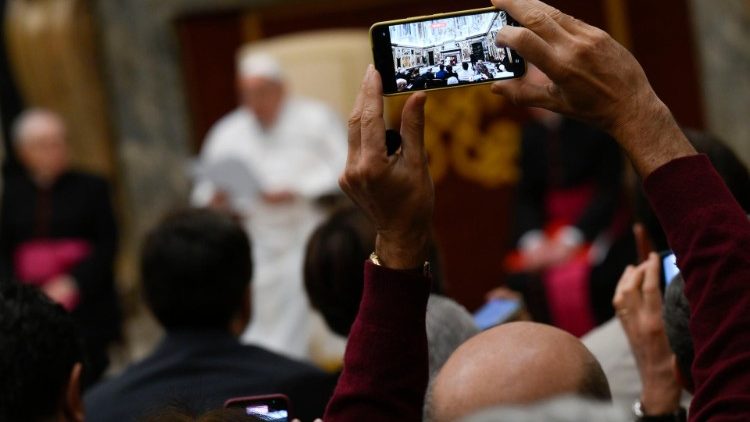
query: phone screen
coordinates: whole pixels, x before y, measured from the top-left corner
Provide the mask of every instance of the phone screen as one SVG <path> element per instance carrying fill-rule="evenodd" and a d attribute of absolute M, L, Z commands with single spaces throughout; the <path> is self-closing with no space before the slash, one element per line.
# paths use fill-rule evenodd
<path fill-rule="evenodd" d="M 661 254 L 662 262 L 662 273 L 664 284 L 664 291 L 666 291 L 666 287 L 671 283 L 676 275 L 680 274 L 680 270 L 677 266 L 675 253 L 668 251 Z"/>
<path fill-rule="evenodd" d="M 375 24 L 371 30 L 375 65 L 383 78 L 384 94 L 444 88 L 490 82 L 522 76 L 527 68 L 525 62 L 513 49 L 496 47 L 495 42 L 497 32 L 505 25 L 518 25 L 506 12 L 492 8 L 397 21 Z"/>
<path fill-rule="evenodd" d="M 289 421 L 290 412 L 288 399 L 284 396 L 280 395 L 274 395 L 270 396 L 264 396 L 241 398 L 229 400 L 224 407 L 239 408 L 243 408 L 247 416 L 253 416 L 258 419 L 266 421 L 272 421 L 285 422 Z"/>
<path fill-rule="evenodd" d="M 507 299 L 492 299 L 474 314 L 474 320 L 477 326 L 481 330 L 485 330 L 508 321 L 512 317 L 520 310 L 520 304 L 517 300 Z"/>

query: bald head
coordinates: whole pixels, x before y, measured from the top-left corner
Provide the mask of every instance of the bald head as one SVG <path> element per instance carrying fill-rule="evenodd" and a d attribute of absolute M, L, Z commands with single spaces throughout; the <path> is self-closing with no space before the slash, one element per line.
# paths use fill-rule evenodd
<path fill-rule="evenodd" d="M 484 408 L 501 404 L 525 404 L 565 394 L 576 394 L 602 400 L 609 400 L 610 394 L 606 378 L 599 364 L 593 356 L 577 338 L 557 328 L 534 323 L 519 322 L 502 325 L 477 335 L 462 345 L 446 363 L 434 382 L 430 398 L 430 414 L 436 422 L 452 421 Z"/>
<path fill-rule="evenodd" d="M 16 121 L 13 128 L 14 145 L 19 159 L 32 177 L 37 181 L 43 184 L 50 184 L 67 170 L 69 163 L 68 159 L 67 136 L 65 123 L 59 115 L 49 110 L 43 109 L 32 109 L 23 113 Z"/>

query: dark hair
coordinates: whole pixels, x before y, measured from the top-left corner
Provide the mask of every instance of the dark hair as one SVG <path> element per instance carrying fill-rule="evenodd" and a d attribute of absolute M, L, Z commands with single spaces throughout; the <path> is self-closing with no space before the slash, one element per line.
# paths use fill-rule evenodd
<path fill-rule="evenodd" d="M 448 73 L 452 73 L 453 69 L 452 65 L 448 65 L 447 67 L 446 65 L 446 70 Z"/>
<path fill-rule="evenodd" d="M 689 303 L 684 293 L 684 279 L 679 273 L 671 282 L 667 288 L 665 293 L 663 313 L 666 334 L 671 348 L 675 354 L 678 367 L 683 379 L 687 385 L 685 386 L 687 390 L 692 391 L 694 386 L 691 369 L 694 358 L 694 348 L 689 327 L 690 315 L 690 310 Z"/>
<path fill-rule="evenodd" d="M 612 398 L 610 387 L 605 374 L 598 361 L 591 355 L 591 359 L 585 363 L 583 376 L 579 385 L 577 393 L 582 397 L 600 401 L 611 402 Z"/>
<path fill-rule="evenodd" d="M 173 405 L 157 411 L 146 416 L 140 419 L 140 422 L 252 422 L 265 420 L 258 417 L 247 415 L 244 409 L 237 408 L 217 409 L 201 414 L 190 410 L 186 407 Z"/>
<path fill-rule="evenodd" d="M 445 69 L 445 67 L 442 63 L 441 65 L 440 63 L 439 68 L 441 71 Z"/>
<path fill-rule="evenodd" d="M 462 65 L 462 66 L 464 70 L 468 70 L 469 68 L 469 64 L 467 62 L 463 62 Z"/>
<path fill-rule="evenodd" d="M 141 275 L 146 302 L 156 317 L 165 328 L 226 328 L 233 317 L 241 308 L 245 290 L 249 284 L 252 273 L 252 263 L 250 253 L 250 242 L 242 227 L 229 216 L 215 211 L 203 209 L 191 209 L 176 212 L 168 216 L 147 235 L 141 257 Z"/>
<path fill-rule="evenodd" d="M 371 224 L 359 210 L 351 208 L 336 212 L 313 233 L 307 245 L 304 267 L 304 283 L 311 305 L 321 312 L 328 326 L 335 332 L 343 336 L 348 336 L 351 327 L 357 315 L 364 285 L 363 263 L 374 249 L 375 231 Z"/>
<path fill-rule="evenodd" d="M 699 153 L 706 154 L 714 167 L 729 189 L 746 213 L 750 213 L 750 173 L 747 168 L 726 144 L 713 135 L 689 129 L 682 130 Z M 657 250 L 665 250 L 670 249 L 666 237 L 656 216 L 651 209 L 649 204 L 641 189 L 637 189 L 635 200 L 637 219 L 644 224 L 654 245 Z"/>
<path fill-rule="evenodd" d="M 32 287 L 15 283 L 0 284 L 0 421 L 36 421 L 50 418 L 57 414 L 75 363 L 83 362 L 84 354 L 80 331 L 73 319 L 60 305 L 54 303 L 41 293 Z"/>

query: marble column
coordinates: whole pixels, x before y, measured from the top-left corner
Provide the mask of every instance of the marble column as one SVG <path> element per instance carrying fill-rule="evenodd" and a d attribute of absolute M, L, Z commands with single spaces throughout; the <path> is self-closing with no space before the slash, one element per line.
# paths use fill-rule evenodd
<path fill-rule="evenodd" d="M 745 163 L 750 166 L 750 120 L 747 115 L 750 111 L 750 0 L 691 0 L 692 13 L 700 59 L 705 107 L 709 129 L 732 146 Z M 675 71 L 679 71 L 679 66 L 675 65 Z"/>

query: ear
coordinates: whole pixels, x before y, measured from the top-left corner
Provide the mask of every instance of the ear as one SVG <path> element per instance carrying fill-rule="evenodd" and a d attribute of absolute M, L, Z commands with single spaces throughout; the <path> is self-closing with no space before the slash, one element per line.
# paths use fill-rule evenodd
<path fill-rule="evenodd" d="M 240 308 L 237 314 L 230 323 L 230 330 L 232 334 L 238 337 L 244 332 L 251 319 L 252 313 L 252 301 L 250 284 L 249 283 L 242 293 L 243 298 L 242 299 Z"/>
<path fill-rule="evenodd" d="M 633 231 L 635 239 L 638 259 L 639 263 L 644 262 L 648 259 L 649 254 L 654 251 L 653 243 L 644 225 L 640 222 L 633 225 Z"/>
<path fill-rule="evenodd" d="M 63 413 L 65 416 L 66 421 L 75 422 L 84 422 L 84 409 L 82 397 L 82 387 L 81 382 L 83 366 L 80 362 L 76 362 L 71 371 L 70 377 L 64 394 Z"/>

